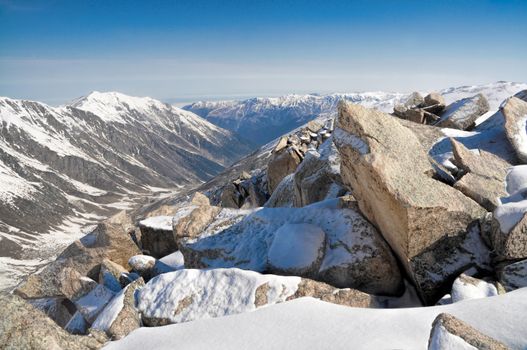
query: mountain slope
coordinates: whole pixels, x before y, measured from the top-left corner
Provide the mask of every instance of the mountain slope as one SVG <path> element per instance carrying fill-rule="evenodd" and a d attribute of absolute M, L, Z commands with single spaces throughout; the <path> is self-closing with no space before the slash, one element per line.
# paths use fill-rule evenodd
<path fill-rule="evenodd" d="M 80 226 L 95 222 L 122 209 L 130 207 L 141 198 L 161 189 L 172 189 L 205 181 L 248 152 L 250 147 L 230 132 L 222 129 L 191 113 L 149 98 L 137 98 L 115 93 L 101 93 L 95 92 L 67 106 L 55 108 L 37 102 L 0 98 L 0 264 L 17 264 L 9 259 L 21 259 L 40 258 L 45 252 L 48 241 L 57 241 L 59 233 L 77 231 Z M 53 231 L 55 235 L 41 235 Z"/>
<path fill-rule="evenodd" d="M 361 93 L 339 93 L 324 95 L 311 94 L 305 95 L 289 95 L 273 98 L 254 98 L 241 101 L 217 101 L 213 102 L 201 101 L 183 107 L 183 109 L 191 111 L 201 116 L 211 122 L 226 129 L 238 132 L 243 136 L 261 145 L 274 139 L 313 119 L 320 114 L 335 112 L 338 101 L 342 99 L 371 108 L 376 108 L 385 112 L 391 113 L 394 105 L 407 98 L 409 94 L 382 92 L 363 92 Z M 525 84 L 506 82 L 497 82 L 489 84 L 474 86 L 451 87 L 440 91 L 448 103 L 461 98 L 482 93 L 486 96 L 490 104 L 500 103 L 505 98 L 518 91 L 527 88 Z"/>

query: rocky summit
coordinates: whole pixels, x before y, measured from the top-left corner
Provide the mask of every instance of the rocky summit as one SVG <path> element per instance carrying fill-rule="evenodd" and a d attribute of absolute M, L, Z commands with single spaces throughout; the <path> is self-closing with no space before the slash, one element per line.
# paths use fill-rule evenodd
<path fill-rule="evenodd" d="M 189 186 L 143 202 L 98 222 L 44 266 L 26 276 L 12 292 L 0 298 L 5 317 L 0 318 L 0 347 L 8 349 L 82 349 L 207 348 L 265 348 L 266 337 L 275 337 L 279 348 L 526 349 L 527 343 L 527 221 L 526 106 L 527 84 L 503 83 L 406 94 L 298 96 L 230 102 L 201 102 L 184 107 L 222 125 L 252 136 L 265 119 L 264 107 L 269 109 L 272 129 L 257 142 L 268 142 L 252 152 L 240 138 L 188 112 L 149 100 L 128 99 L 118 94 L 93 94 L 60 109 L 26 101 L 0 100 L 0 111 L 11 111 L 1 130 L 6 147 L 0 154 L 20 181 L 51 181 L 50 169 L 63 169 L 63 180 L 79 187 L 75 162 L 84 159 L 89 165 L 86 182 L 102 190 L 136 188 L 140 184 L 165 187 L 182 180 Z M 49 138 L 29 140 L 27 149 L 15 149 L 14 143 L 37 135 L 37 126 L 25 132 L 21 122 L 43 126 L 39 118 L 47 118 L 45 125 L 59 129 L 52 144 Z M 97 130 L 72 126 L 71 120 L 104 126 L 106 145 L 92 139 L 99 158 L 83 148 Z M 77 154 L 60 154 L 55 142 L 74 144 Z M 129 143 L 119 136 L 124 125 L 133 125 L 134 140 Z M 133 146 L 142 138 L 153 147 L 140 152 Z M 10 196 L 16 205 L 33 190 Z M 283 108 L 287 123 L 274 116 Z M 127 177 L 117 177 L 117 164 Z M 160 159 L 166 160 L 162 167 L 153 169 Z M 147 124 L 156 131 L 141 130 Z M 244 111 L 233 118 L 231 111 Z"/>

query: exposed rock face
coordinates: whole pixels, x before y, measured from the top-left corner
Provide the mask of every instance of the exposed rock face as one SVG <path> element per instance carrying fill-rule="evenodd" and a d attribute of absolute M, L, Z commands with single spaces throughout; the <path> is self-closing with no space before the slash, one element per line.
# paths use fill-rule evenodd
<path fill-rule="evenodd" d="M 527 260 L 523 260 L 507 265 L 500 270 L 498 274 L 500 283 L 501 283 L 507 292 L 520 288 L 527 287 Z"/>
<path fill-rule="evenodd" d="M 290 300 L 303 297 L 311 297 L 335 304 L 343 305 L 353 307 L 371 308 L 378 307 L 379 304 L 375 297 L 357 290 L 348 288 L 344 289 L 338 289 L 328 284 L 316 281 L 310 279 L 302 278 L 295 293 L 286 300 Z"/>
<path fill-rule="evenodd" d="M 527 133 L 526 129 L 527 113 L 527 102 L 517 97 L 513 97 L 507 100 L 500 109 L 505 119 L 505 131 L 508 139 L 512 145 L 518 157 L 522 163 L 527 163 Z"/>
<path fill-rule="evenodd" d="M 178 212 L 173 221 L 173 232 L 178 242 L 183 239 L 191 239 L 196 237 L 203 232 L 206 227 L 209 226 L 221 211 L 222 209 L 219 207 L 207 205 L 203 205 L 196 208 L 192 207 L 185 208 Z"/>
<path fill-rule="evenodd" d="M 318 273 L 309 276 L 341 288 L 355 288 L 369 293 L 398 294 L 402 287 L 401 276 L 396 262 L 388 246 L 372 225 L 359 214 L 351 209 L 338 209 L 317 204 L 300 208 L 263 208 L 243 217 L 242 221 L 232 223 L 218 224 L 219 229 L 205 232 L 202 237 L 180 241 L 180 248 L 185 257 L 186 268 L 229 267 L 237 267 L 262 272 L 269 270 L 268 261 L 269 249 L 277 231 L 285 224 L 308 224 L 316 226 L 323 230 L 327 237 L 326 249 Z M 291 254 L 302 254 L 292 246 Z M 235 216 L 241 213 L 230 212 L 225 214 Z"/>
<path fill-rule="evenodd" d="M 452 138 L 450 138 L 455 159 L 454 163 L 462 172 L 458 175 L 458 179 L 454 186 L 466 195 L 474 200 L 489 211 L 493 211 L 500 203 L 499 198 L 507 195 L 503 184 L 507 174 L 507 170 L 510 166 L 507 162 L 496 156 L 483 150 L 477 150 L 479 155 L 472 152 L 459 142 Z"/>
<path fill-rule="evenodd" d="M 318 150 L 308 151 L 300 164 L 294 174 L 294 206 L 301 207 L 329 198 L 335 198 L 342 194 L 346 191 L 342 187 L 342 181 L 340 175 L 340 157 L 336 148 L 333 143 L 332 138 L 330 138 L 321 145 Z"/>
<path fill-rule="evenodd" d="M 440 112 L 444 109 L 445 105 L 445 101 L 442 95 L 437 92 L 431 92 L 431 93 L 424 97 L 423 106 L 429 108 L 435 106 L 433 110 L 428 110 L 431 112 L 436 114 Z"/>
<path fill-rule="evenodd" d="M 494 296 L 498 295 L 497 288 L 492 284 L 482 280 L 463 274 L 461 274 L 454 282 L 452 288 L 451 294 L 452 302 L 457 302 L 468 299 L 473 299 Z"/>
<path fill-rule="evenodd" d="M 159 258 L 169 254 L 177 250 L 178 248 L 176 240 L 173 234 L 172 221 L 172 216 L 157 216 L 155 217 L 148 218 L 139 222 L 139 227 L 141 231 L 141 242 L 143 250 L 147 251 L 151 255 L 157 258 Z"/>
<path fill-rule="evenodd" d="M 395 119 L 381 112 L 350 104 L 342 103 L 339 107 L 338 126 L 342 129 L 334 131 L 335 141 L 342 157 L 341 172 L 344 182 L 351 188 L 363 214 L 378 227 L 399 257 L 410 275 L 414 280 L 422 296 L 430 303 L 441 296 L 438 292 L 445 287 L 448 281 L 471 266 L 487 268 L 489 251 L 481 239 L 479 221 L 485 214 L 485 210 L 460 192 L 427 176 L 433 171 L 423 148 L 414 134 Z"/>
<path fill-rule="evenodd" d="M 302 157 L 300 152 L 296 147 L 292 146 L 276 152 L 269 162 L 267 169 L 267 173 L 268 185 L 269 193 L 273 193 L 277 186 L 284 177 L 294 172 L 302 160 Z"/>
<path fill-rule="evenodd" d="M 3 315 L 0 319 L 0 348 L 5 349 L 27 349 L 42 350 L 57 349 L 72 350 L 99 349 L 105 344 L 92 336 L 81 336 L 71 335 L 61 328 L 45 315 L 20 298 L 12 295 L 5 296 L 0 296 L 0 303 Z"/>
<path fill-rule="evenodd" d="M 521 220 L 509 231 L 503 229 L 497 220 L 493 221 L 492 236 L 492 244 L 498 261 L 519 259 L 523 259 L 527 258 L 527 211 L 523 215 Z M 495 210 L 495 215 L 500 215 L 500 211 L 503 207 L 502 205 Z"/>
<path fill-rule="evenodd" d="M 98 281 L 99 269 L 101 262 L 105 259 L 109 259 L 118 264 L 126 266 L 130 257 L 141 253 L 128 234 L 122 228 L 122 226 L 114 224 L 99 224 L 93 232 L 85 236 L 80 240 L 73 243 L 60 254 L 56 261 L 49 264 L 40 272 L 29 276 L 27 280 L 18 287 L 15 292 L 20 295 L 26 298 L 37 298 L 63 296 L 61 289 L 63 277 L 68 276 L 63 274 L 63 269 L 70 268 L 83 276 L 87 276 Z"/>
<path fill-rule="evenodd" d="M 442 313 L 437 316 L 432 325 L 428 346 L 428 350 L 449 350 L 468 349 L 491 350 L 507 350 L 509 348 L 500 342 L 482 333 L 463 321 L 447 313 Z"/>
<path fill-rule="evenodd" d="M 122 338 L 141 326 L 141 317 L 135 305 L 136 296 L 139 290 L 145 285 L 143 279 L 139 277 L 139 279 L 131 283 L 109 303 L 93 324 L 92 328 L 104 331 L 113 340 L 117 340 Z"/>
<path fill-rule="evenodd" d="M 138 307 L 142 314 L 145 325 L 154 326 L 191 321 L 205 317 L 217 317 L 244 312 L 251 311 L 257 308 L 307 296 L 338 304 L 359 307 L 373 307 L 377 306 L 375 298 L 367 294 L 351 289 L 340 290 L 326 284 L 296 277 L 288 277 L 273 275 L 264 275 L 254 272 L 234 268 L 230 269 L 192 270 L 182 270 L 162 275 L 155 278 L 139 291 L 138 298 Z"/>
<path fill-rule="evenodd" d="M 441 127 L 456 128 L 454 129 L 468 130 L 474 127 L 476 119 L 489 111 L 489 105 L 487 100 L 484 95 L 479 94 L 470 98 L 466 98 L 455 102 L 446 107 L 445 111 L 442 113 L 441 118 L 435 125 Z"/>
<path fill-rule="evenodd" d="M 68 299 L 64 298 L 44 298 L 40 299 L 31 299 L 26 301 L 37 309 L 43 312 L 60 326 L 63 327 L 67 324 L 70 319 L 75 312 L 75 306 Z"/>

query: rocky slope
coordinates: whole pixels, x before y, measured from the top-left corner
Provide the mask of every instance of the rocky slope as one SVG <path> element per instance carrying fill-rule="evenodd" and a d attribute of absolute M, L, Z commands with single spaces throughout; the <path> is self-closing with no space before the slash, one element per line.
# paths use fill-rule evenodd
<path fill-rule="evenodd" d="M 80 227 L 100 220 L 146 199 L 154 193 L 173 190 L 209 179 L 250 150 L 249 145 L 231 133 L 216 126 L 191 113 L 149 98 L 130 97 L 122 94 L 94 92 L 68 105 L 55 108 L 37 102 L 0 98 L 0 248 L 2 284 L 6 283 L 10 268 L 21 264 L 20 259 L 31 265 L 39 263 L 39 259 L 46 256 L 47 243 L 51 241 L 49 249 L 53 251 L 56 242 L 64 238 L 71 241 L 64 233 L 80 234 Z"/>
<path fill-rule="evenodd" d="M 455 118 L 454 129 L 415 122 L 404 117 L 344 101 L 338 104 L 335 118 L 319 118 L 274 141 L 205 185 L 180 193 L 179 198 L 168 198 L 135 211 L 123 212 L 98 225 L 96 229 L 64 250 L 56 261 L 28 277 L 15 291 L 16 296 L 0 299 L 4 308 L 17 310 L 0 321 L 0 329 L 5 329 L 0 345 L 32 344 L 32 348 L 44 348 L 54 341 L 62 349 L 75 340 L 83 348 L 170 348 L 175 342 L 187 348 L 219 347 L 292 348 L 353 348 L 504 349 L 524 349 L 527 345 L 525 316 L 527 283 L 526 205 L 527 171 L 522 159 L 525 145 L 526 89 L 497 103 L 482 95 L 462 96 L 451 102 L 437 92 L 420 98 L 416 92 L 401 103 L 416 111 L 433 106 L 437 118 Z M 34 323 L 20 321 L 25 312 L 46 320 L 47 337 L 42 337 Z M 489 108 L 467 108 L 467 101 L 484 101 Z M 26 328 L 31 341 L 17 335 Z"/>

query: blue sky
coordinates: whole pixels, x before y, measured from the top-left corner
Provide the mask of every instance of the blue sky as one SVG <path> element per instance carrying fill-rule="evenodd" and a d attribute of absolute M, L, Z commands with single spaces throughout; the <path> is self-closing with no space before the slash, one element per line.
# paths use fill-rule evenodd
<path fill-rule="evenodd" d="M 454 0 L 432 1 L 354 1 L 310 0 L 252 1 L 180 0 L 176 1 L 46 0 L 36 1 L 0 0 L 0 95 L 39 100 L 53 104 L 63 103 L 94 90 L 104 91 L 115 90 L 134 95 L 147 95 L 167 101 L 187 101 L 210 98 L 230 98 L 293 93 L 380 90 L 404 91 L 442 88 L 454 85 L 480 84 L 499 80 L 527 81 L 527 1 Z"/>

